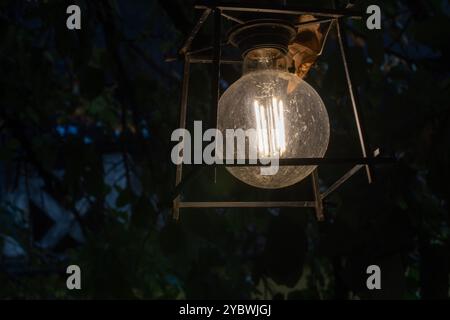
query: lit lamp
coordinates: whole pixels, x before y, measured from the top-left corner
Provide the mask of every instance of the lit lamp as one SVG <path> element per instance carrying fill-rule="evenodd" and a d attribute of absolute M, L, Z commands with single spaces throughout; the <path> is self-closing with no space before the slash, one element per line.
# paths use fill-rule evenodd
<path fill-rule="evenodd" d="M 238 27 L 230 32 L 229 39 L 231 43 L 241 49 L 243 57 L 243 76 L 226 90 L 219 100 L 218 113 L 218 129 L 225 135 L 225 129 L 256 129 L 256 143 L 248 145 L 246 149 L 247 155 L 257 154 L 259 159 L 270 158 L 286 159 L 291 158 L 316 158 L 323 157 L 327 149 L 329 138 L 329 123 L 327 111 L 321 98 L 311 86 L 296 75 L 288 72 L 288 45 L 296 35 L 295 27 L 285 21 L 271 20 L 257 20 Z M 231 174 L 240 180 L 255 187 L 272 189 L 285 187 L 299 182 L 311 173 L 317 166 L 281 166 L 275 175 L 263 175 L 259 167 L 252 166 L 234 167 L 225 167 Z"/>
<path fill-rule="evenodd" d="M 393 158 L 379 156 L 379 148 L 372 153 L 367 143 L 360 119 L 356 92 L 351 79 L 344 32 L 341 21 L 346 18 L 359 19 L 364 15 L 351 9 L 310 8 L 278 5 L 224 4 L 210 1 L 194 6 L 203 12 L 179 52 L 184 61 L 184 68 L 180 112 L 180 128 L 186 128 L 187 110 L 189 94 L 190 65 L 194 63 L 212 63 L 211 110 L 211 127 L 217 127 L 227 140 L 227 129 L 256 132 L 252 143 L 245 143 L 245 157 L 248 162 L 233 165 L 225 162 L 225 167 L 233 176 L 250 185 L 260 188 L 275 189 L 289 186 L 311 176 L 313 198 L 276 201 L 271 200 L 243 201 L 232 199 L 225 201 L 191 201 L 182 197 L 182 190 L 204 165 L 198 164 L 183 178 L 183 163 L 177 164 L 175 187 L 173 194 L 173 216 L 178 219 L 181 208 L 314 208 L 318 220 L 324 220 L 323 201 L 358 171 L 365 167 L 367 179 L 371 184 L 373 164 L 393 163 Z M 327 111 L 318 93 L 302 78 L 323 50 L 327 34 L 335 26 L 345 77 L 362 155 L 355 158 L 336 158 L 324 157 L 328 146 L 330 131 Z M 353 167 L 325 189 L 319 188 L 318 165 L 331 165 L 346 164 Z M 220 70 L 223 65 L 243 63 L 243 76 L 225 91 L 219 99 Z M 213 16 L 213 47 L 191 50 L 197 34 L 210 16 Z M 262 175 L 261 164 L 251 164 L 255 157 L 261 161 L 276 158 L 280 161 L 279 171 L 272 175 Z M 222 17 L 237 24 L 229 31 L 226 44 L 222 44 L 221 25 Z M 230 44 L 239 48 L 243 59 L 238 59 L 222 54 L 222 48 Z M 241 19 L 249 14 L 261 16 L 261 19 L 246 21 Z M 218 148 L 215 152 L 229 159 L 230 153 Z M 233 160 L 242 160 L 239 154 L 239 148 L 234 148 Z M 294 74 L 289 72 L 292 60 L 295 61 Z M 319 27 L 328 23 L 325 33 Z M 282 20 L 266 19 L 275 17 Z M 235 13 L 243 14 L 238 18 Z M 226 141 L 225 148 L 230 144 Z"/>

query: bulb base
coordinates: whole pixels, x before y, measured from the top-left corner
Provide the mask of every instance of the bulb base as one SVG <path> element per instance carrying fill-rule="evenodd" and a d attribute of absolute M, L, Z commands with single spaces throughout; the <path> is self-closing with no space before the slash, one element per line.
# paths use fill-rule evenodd
<path fill-rule="evenodd" d="M 268 48 L 278 49 L 285 54 L 288 52 L 288 44 L 295 38 L 296 32 L 295 26 L 286 21 L 271 19 L 260 19 L 258 20 L 254 20 L 237 26 L 231 30 L 228 35 L 229 42 L 240 49 L 243 57 L 247 56 L 247 53 L 255 49 Z"/>

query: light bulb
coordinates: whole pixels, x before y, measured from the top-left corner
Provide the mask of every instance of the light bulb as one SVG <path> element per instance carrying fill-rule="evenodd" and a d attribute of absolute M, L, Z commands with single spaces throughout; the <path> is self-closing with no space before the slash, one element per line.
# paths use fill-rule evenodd
<path fill-rule="evenodd" d="M 260 159 L 277 157 L 282 158 L 300 158 L 323 157 L 327 149 L 329 138 L 329 123 L 327 111 L 322 100 L 318 94 L 310 85 L 294 74 L 287 72 L 285 56 L 278 49 L 265 49 L 251 50 L 244 59 L 244 75 L 224 92 L 220 99 L 218 109 L 218 128 L 225 137 L 225 129 L 256 129 L 256 143 L 246 145 L 246 157 L 256 153 Z M 240 180 L 255 187 L 273 189 L 285 187 L 297 183 L 306 177 L 314 170 L 316 166 L 280 166 L 278 172 L 273 175 L 263 175 L 259 167 L 242 166 L 238 167 L 225 167 L 231 174 Z"/>

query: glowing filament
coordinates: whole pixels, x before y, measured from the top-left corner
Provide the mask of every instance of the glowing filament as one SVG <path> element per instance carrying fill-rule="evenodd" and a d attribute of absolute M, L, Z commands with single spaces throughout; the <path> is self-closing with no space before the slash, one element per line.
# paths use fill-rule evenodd
<path fill-rule="evenodd" d="M 254 106 L 258 144 L 258 152 L 260 157 L 267 157 L 280 156 L 286 151 L 285 134 L 284 115 L 283 102 L 275 97 L 271 99 L 267 99 L 264 101 L 259 102 L 254 99 Z"/>

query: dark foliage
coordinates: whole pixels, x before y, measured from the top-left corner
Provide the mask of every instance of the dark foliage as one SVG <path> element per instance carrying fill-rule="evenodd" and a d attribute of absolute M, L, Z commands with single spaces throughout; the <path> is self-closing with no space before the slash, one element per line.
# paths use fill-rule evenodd
<path fill-rule="evenodd" d="M 170 159 L 171 133 L 177 126 L 182 67 L 181 62 L 165 63 L 164 56 L 174 54 L 199 14 L 193 10 L 191 1 L 86 1 L 0 1 L 0 4 L 0 210 L 0 248 L 13 240 L 25 251 L 19 258 L 0 257 L 0 298 L 262 298 L 305 299 L 392 298 L 411 299 L 449 298 L 449 196 L 450 96 L 449 57 L 450 7 L 448 1 L 356 1 L 356 7 L 364 9 L 370 4 L 379 4 L 383 12 L 382 31 L 368 31 L 363 21 L 354 21 L 346 25 L 350 43 L 350 60 L 371 144 L 397 156 L 400 160 L 394 166 L 379 168 L 375 184 L 368 186 L 362 170 L 326 202 L 327 221 L 316 223 L 313 212 L 305 209 L 261 210 L 183 210 L 180 222 L 174 222 L 169 215 L 176 170 Z M 306 79 L 322 95 L 330 116 L 332 132 L 328 156 L 359 155 L 359 150 L 336 39 L 332 31 L 324 53 Z M 275 192 L 262 192 L 246 186 L 219 170 L 215 184 L 207 170 L 188 185 L 185 196 L 191 199 L 294 199 L 310 197 L 303 184 Z M 208 117 L 210 68 L 196 65 L 193 69 L 188 123 Z M 53 222 L 46 216 L 52 211 L 63 218 L 69 216 L 78 227 L 78 237 L 69 232 L 52 245 L 42 246 L 46 231 Z M 83 289 L 79 292 L 67 291 L 65 269 L 68 264 L 79 264 L 82 270 Z M 66 29 L 66 7 L 73 2 L 82 7 L 82 30 L 73 32 Z M 373 292 L 366 289 L 366 266 L 376 264 L 381 267 L 383 290 Z M 348 168 L 321 168 L 322 186 L 328 186 Z M 228 66 L 223 71 L 224 81 L 230 83 L 240 76 L 240 68 Z M 39 193 L 47 194 L 54 202 L 36 206 Z M 196 45 L 204 44 L 212 27 L 207 24 Z M 105 165 L 107 155 L 116 155 L 117 168 Z M 120 171 L 122 176 L 107 184 L 108 173 Z M 86 213 L 80 206 L 80 200 L 89 205 Z M 36 180 L 42 181 L 38 190 L 32 186 Z M 330 1 L 320 1 L 320 5 L 331 7 Z M 17 205 L 21 196 L 27 206 Z M 112 192 L 118 194 L 116 199 L 109 199 Z"/>

